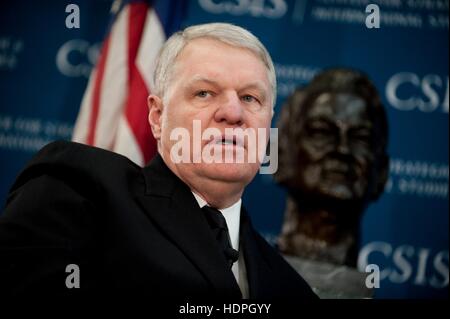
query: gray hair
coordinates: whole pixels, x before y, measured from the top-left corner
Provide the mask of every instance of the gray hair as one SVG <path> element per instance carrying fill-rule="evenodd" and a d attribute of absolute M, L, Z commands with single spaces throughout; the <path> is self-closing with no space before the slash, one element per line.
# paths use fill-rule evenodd
<path fill-rule="evenodd" d="M 263 62 L 267 69 L 267 76 L 272 89 L 272 106 L 274 106 L 276 98 L 276 80 L 275 69 L 271 58 L 268 52 L 264 46 L 258 39 L 258 38 L 248 31 L 240 27 L 226 23 L 209 23 L 189 27 L 172 35 L 166 42 L 161 49 L 157 62 L 154 75 L 154 86 L 155 94 L 164 100 L 164 96 L 167 92 L 177 57 L 188 43 L 193 40 L 199 38 L 211 38 L 232 46 L 247 49 L 253 52 Z"/>

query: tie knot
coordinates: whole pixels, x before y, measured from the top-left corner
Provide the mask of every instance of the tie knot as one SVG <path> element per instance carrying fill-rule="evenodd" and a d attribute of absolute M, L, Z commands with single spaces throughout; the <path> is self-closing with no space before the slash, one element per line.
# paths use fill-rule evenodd
<path fill-rule="evenodd" d="M 228 230 L 228 229 L 225 218 L 224 217 L 220 211 L 212 207 L 208 206 L 205 206 L 201 209 L 204 213 L 211 228 L 219 228 L 224 230 Z"/>

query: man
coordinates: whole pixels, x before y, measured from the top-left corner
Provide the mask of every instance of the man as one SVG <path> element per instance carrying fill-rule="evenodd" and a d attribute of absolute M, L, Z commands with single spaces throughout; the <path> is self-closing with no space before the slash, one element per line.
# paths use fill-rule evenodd
<path fill-rule="evenodd" d="M 8 294 L 21 294 L 33 292 L 67 293 L 136 293 L 158 297 L 191 298 L 257 298 L 274 299 L 315 297 L 307 284 L 254 230 L 241 203 L 241 197 L 245 187 L 257 173 L 261 161 L 237 163 L 197 161 L 198 155 L 206 149 L 235 153 L 249 154 L 254 146 L 248 140 L 226 136 L 224 131 L 231 128 L 252 129 L 269 129 L 276 90 L 275 75 L 272 61 L 263 45 L 247 30 L 228 24 L 207 24 L 191 27 L 172 36 L 162 49 L 155 72 L 155 92 L 148 98 L 150 126 L 157 142 L 158 154 L 148 166 L 141 169 L 122 156 L 106 151 L 74 143 L 56 142 L 44 148 L 19 176 L 12 188 L 0 226 L 1 289 Z M 189 132 L 189 161 L 176 161 L 174 132 Z M 196 120 L 201 122 L 202 130 L 213 128 L 220 132 L 220 136 L 201 140 L 201 149 L 196 148 L 194 125 Z M 80 273 L 78 282 L 65 271 L 68 265 Z M 68 288 L 78 283 L 80 288 Z"/>
<path fill-rule="evenodd" d="M 280 130 L 280 156 L 279 169 L 275 176 L 276 180 L 288 190 L 288 199 L 282 233 L 279 240 L 280 250 L 285 253 L 336 265 L 356 266 L 360 219 L 367 205 L 378 198 L 382 193 L 387 180 L 389 158 L 387 153 L 388 125 L 385 111 L 376 88 L 365 74 L 351 69 L 339 68 L 322 71 L 306 87 L 297 89 L 288 100 L 282 111 L 278 125 Z"/>

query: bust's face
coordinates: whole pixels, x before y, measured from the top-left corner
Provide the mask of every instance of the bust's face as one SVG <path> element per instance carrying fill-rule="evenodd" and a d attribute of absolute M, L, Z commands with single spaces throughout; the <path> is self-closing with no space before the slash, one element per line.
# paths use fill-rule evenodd
<path fill-rule="evenodd" d="M 328 198 L 340 200 L 361 200 L 367 193 L 374 163 L 373 138 L 373 123 L 369 116 L 367 103 L 361 98 L 355 95 L 343 93 L 323 93 L 316 98 L 306 111 L 304 117 L 301 121 L 301 131 L 298 143 L 298 176 L 297 181 L 303 193 L 317 196 L 323 198 Z"/>

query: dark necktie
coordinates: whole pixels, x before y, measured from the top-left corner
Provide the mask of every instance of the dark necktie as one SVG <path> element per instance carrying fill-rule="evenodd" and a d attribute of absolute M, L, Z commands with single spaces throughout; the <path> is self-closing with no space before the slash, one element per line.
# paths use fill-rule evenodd
<path fill-rule="evenodd" d="M 220 211 L 214 208 L 205 205 L 202 209 L 204 213 L 214 235 L 223 251 L 226 258 L 228 262 L 230 267 L 238 260 L 239 254 L 236 250 L 232 248 L 231 244 L 227 225 L 224 217 Z"/>

